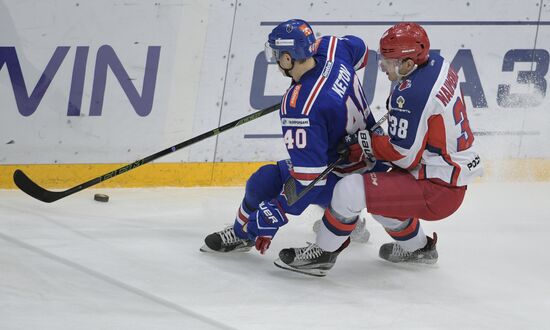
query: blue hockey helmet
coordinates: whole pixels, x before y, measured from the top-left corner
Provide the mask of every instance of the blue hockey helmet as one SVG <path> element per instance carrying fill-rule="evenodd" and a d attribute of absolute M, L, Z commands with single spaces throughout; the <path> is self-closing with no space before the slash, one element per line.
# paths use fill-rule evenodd
<path fill-rule="evenodd" d="M 313 56 L 315 49 L 315 36 L 311 27 L 308 23 L 303 20 L 297 19 L 291 19 L 276 26 L 269 35 L 268 40 L 265 45 L 265 55 L 268 63 L 276 63 L 283 52 L 288 52 L 293 60 L 302 60 Z"/>

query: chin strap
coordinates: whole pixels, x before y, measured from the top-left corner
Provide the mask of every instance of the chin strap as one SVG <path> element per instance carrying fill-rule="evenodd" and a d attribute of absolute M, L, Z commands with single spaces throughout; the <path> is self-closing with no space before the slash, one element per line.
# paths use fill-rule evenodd
<path fill-rule="evenodd" d="M 418 68 L 418 66 L 416 63 L 413 68 L 410 71 L 403 75 L 399 74 L 399 67 L 397 66 L 395 66 L 395 72 L 397 76 L 399 81 L 401 81 L 406 77 L 408 76 Z"/>
<path fill-rule="evenodd" d="M 290 69 L 286 69 L 284 68 L 280 65 L 280 61 L 277 61 L 279 68 L 284 72 L 286 77 L 292 78 L 292 74 L 291 76 L 290 71 L 294 68 L 295 60 L 293 59 L 292 58 L 291 63 L 292 65 Z"/>

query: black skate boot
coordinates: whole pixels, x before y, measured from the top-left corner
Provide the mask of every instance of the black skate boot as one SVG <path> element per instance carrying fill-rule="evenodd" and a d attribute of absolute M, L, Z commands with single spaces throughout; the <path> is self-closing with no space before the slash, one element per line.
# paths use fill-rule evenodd
<path fill-rule="evenodd" d="M 333 252 L 324 251 L 314 243 L 308 243 L 308 246 L 300 248 L 289 248 L 281 250 L 279 254 L 279 258 L 274 263 L 277 267 L 305 274 L 320 277 L 325 276 L 329 270 L 333 267 L 340 252 L 348 246 L 350 242 L 350 238 L 348 238 L 339 249 Z"/>
<path fill-rule="evenodd" d="M 396 243 L 388 243 L 384 244 L 380 247 L 379 254 L 380 258 L 381 258 L 394 263 L 406 262 L 404 263 L 412 263 L 433 264 L 437 262 L 438 258 L 438 253 L 436 249 L 437 235 L 434 231 L 433 235 L 433 239 L 427 236 L 427 243 L 423 248 L 410 252 L 402 249 L 400 245 Z"/>
<path fill-rule="evenodd" d="M 221 231 L 216 232 L 209 235 L 205 238 L 205 243 L 200 249 L 200 251 L 205 252 L 220 252 L 224 253 L 231 252 L 248 252 L 255 243 L 251 240 L 241 239 L 237 237 L 233 228 L 233 224 Z"/>

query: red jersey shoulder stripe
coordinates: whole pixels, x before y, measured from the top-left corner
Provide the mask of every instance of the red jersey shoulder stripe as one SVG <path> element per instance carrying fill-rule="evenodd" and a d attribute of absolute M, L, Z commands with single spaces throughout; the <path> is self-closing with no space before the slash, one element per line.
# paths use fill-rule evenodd
<path fill-rule="evenodd" d="M 282 115 L 286 115 L 287 113 L 287 107 L 286 105 L 287 101 L 287 97 L 291 90 L 293 89 L 294 85 L 290 87 L 289 87 L 283 96 L 281 103 L 281 108 L 280 110 Z"/>
<path fill-rule="evenodd" d="M 368 50 L 369 52 L 368 46 L 365 45 L 365 52 L 362 57 L 357 63 L 354 68 L 356 70 L 358 70 L 365 67 L 367 64 L 369 55 L 368 54 Z"/>
<path fill-rule="evenodd" d="M 307 116 L 311 110 L 314 103 L 327 79 L 332 69 L 335 58 L 336 50 L 338 39 L 331 35 L 329 43 L 329 49 L 326 62 L 321 74 L 315 83 L 308 97 L 302 110 L 302 115 Z"/>

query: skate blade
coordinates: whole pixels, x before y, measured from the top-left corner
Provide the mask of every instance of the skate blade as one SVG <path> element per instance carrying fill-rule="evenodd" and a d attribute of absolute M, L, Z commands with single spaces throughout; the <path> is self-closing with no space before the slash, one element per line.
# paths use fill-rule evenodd
<path fill-rule="evenodd" d="M 229 251 L 217 251 L 210 248 L 205 244 L 200 248 L 201 253 L 202 252 L 211 253 L 225 254 L 232 253 L 240 253 L 249 252 L 251 249 L 251 247 L 245 246 Z"/>
<path fill-rule="evenodd" d="M 205 252 L 209 253 L 218 252 L 211 249 L 205 244 L 202 246 L 201 246 L 200 250 L 201 252 Z"/>
<path fill-rule="evenodd" d="M 406 260 L 393 260 L 387 259 L 380 257 L 383 260 L 389 262 L 393 264 L 410 265 L 422 265 L 429 266 L 434 265 L 437 263 L 438 259 L 426 259 Z"/>
<path fill-rule="evenodd" d="M 327 270 L 314 269 L 298 269 L 286 264 L 279 259 L 278 259 L 274 261 L 274 265 L 282 269 L 288 270 L 312 276 L 321 277 L 322 277 L 326 276 L 327 272 Z"/>

